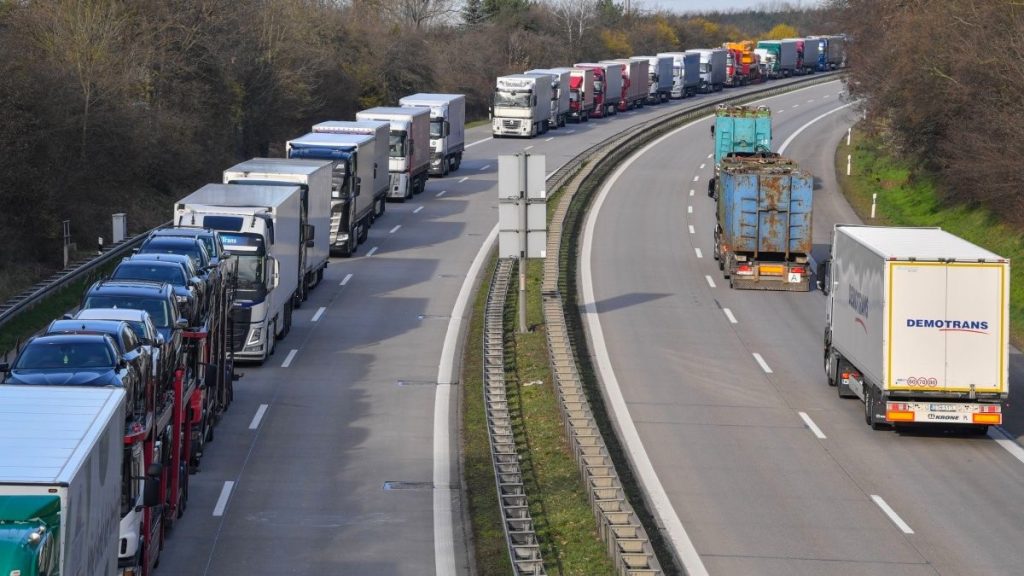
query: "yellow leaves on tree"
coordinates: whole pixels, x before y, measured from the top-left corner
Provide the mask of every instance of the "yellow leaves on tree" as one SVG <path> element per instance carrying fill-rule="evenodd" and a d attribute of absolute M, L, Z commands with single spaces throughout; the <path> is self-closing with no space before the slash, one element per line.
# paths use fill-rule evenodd
<path fill-rule="evenodd" d="M 679 43 L 678 37 L 675 31 L 664 18 L 658 16 L 655 22 L 655 38 L 659 45 L 674 48 L 678 47 Z"/>
<path fill-rule="evenodd" d="M 797 37 L 798 33 L 795 27 L 785 24 L 778 24 L 771 29 L 764 37 L 764 39 L 777 40 L 788 38 Z"/>
<path fill-rule="evenodd" d="M 613 58 L 624 58 L 632 55 L 633 51 L 628 38 L 624 32 L 616 30 L 604 29 L 600 33 L 600 37 L 605 48 L 611 54 Z"/>

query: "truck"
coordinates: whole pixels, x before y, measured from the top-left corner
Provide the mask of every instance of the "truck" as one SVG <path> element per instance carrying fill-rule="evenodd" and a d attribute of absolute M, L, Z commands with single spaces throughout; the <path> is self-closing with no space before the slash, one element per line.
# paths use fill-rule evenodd
<path fill-rule="evenodd" d="M 602 118 L 614 114 L 617 104 L 617 98 L 608 94 L 617 95 L 621 90 L 620 84 L 621 78 L 615 81 L 615 90 L 608 92 L 609 87 L 606 76 L 606 71 L 603 65 L 595 63 L 576 63 L 573 68 L 584 70 L 592 70 L 594 77 L 594 107 L 591 117 L 598 118 Z"/>
<path fill-rule="evenodd" d="M 569 117 L 578 123 L 587 121 L 597 111 L 595 70 L 590 68 L 572 68 L 570 76 L 570 88 L 569 92 L 570 108 L 570 113 Z"/>
<path fill-rule="evenodd" d="M 858 397 L 864 404 L 865 421 L 873 430 L 895 425 L 941 425 L 969 432 L 984 433 L 990 425 L 1000 425 L 1008 394 L 1010 261 L 939 228 L 882 227 L 838 224 L 834 228 L 830 256 L 819 265 L 818 284 L 826 295 L 824 342 L 824 365 L 827 382 L 844 398 Z"/>
<path fill-rule="evenodd" d="M 687 53 L 694 53 L 699 55 L 700 61 L 700 92 L 707 93 L 721 91 L 725 85 L 726 77 L 726 51 L 721 48 L 713 48 L 709 49 L 702 49 L 688 50 Z"/>
<path fill-rule="evenodd" d="M 782 42 L 790 42 L 795 45 L 796 55 L 796 62 L 794 74 L 799 75 L 812 74 L 817 68 L 816 62 L 817 58 L 816 53 L 816 47 L 812 41 L 808 41 L 803 38 L 790 38 L 782 40 Z"/>
<path fill-rule="evenodd" d="M 123 453 L 122 440 L 125 418 L 125 394 L 123 389 L 102 387 L 0 386 L 0 419 L 4 424 L 0 432 L 0 573 L 7 575 L 112 575 L 118 572 L 118 528 L 122 497 Z"/>
<path fill-rule="evenodd" d="M 718 178 L 718 170 L 724 158 L 733 155 L 742 156 L 763 155 L 771 154 L 772 130 L 772 120 L 770 107 L 764 106 L 728 105 L 722 104 L 717 107 L 713 126 L 714 146 L 714 174 L 708 181 L 708 196 L 715 197 Z"/>
<path fill-rule="evenodd" d="M 725 42 L 722 47 L 727 50 L 727 73 L 726 86 L 741 86 L 761 81 L 762 78 L 758 64 L 758 58 L 755 52 L 755 46 L 753 41 L 748 40 L 739 42 Z"/>
<path fill-rule="evenodd" d="M 376 107 L 356 113 L 356 120 L 361 121 L 377 120 L 389 122 L 389 187 L 386 198 L 402 202 L 425 190 L 430 163 L 430 111 L 424 108 Z"/>
<path fill-rule="evenodd" d="M 465 96 L 461 94 L 440 94 L 421 93 L 401 98 L 398 104 L 404 108 L 426 108 L 430 110 L 430 124 L 429 128 L 430 146 L 430 167 L 428 171 L 429 175 L 447 176 L 449 172 L 458 170 L 465 147 Z"/>
<path fill-rule="evenodd" d="M 173 217 L 176 225 L 219 229 L 226 252 L 237 259 L 235 294 L 231 314 L 233 326 L 231 347 L 235 360 L 263 362 L 274 352 L 277 340 L 285 337 L 290 330 L 295 299 L 305 273 L 299 262 L 306 249 L 299 243 L 302 224 L 300 217 L 302 189 L 298 186 L 227 184 L 208 184 L 176 202 Z"/>
<path fill-rule="evenodd" d="M 667 102 L 671 97 L 674 83 L 673 74 L 673 57 L 668 55 L 660 55 L 656 56 L 639 56 L 634 58 L 645 59 L 648 63 L 648 89 L 646 102 L 653 104 Z"/>
<path fill-rule="evenodd" d="M 343 133 L 310 133 L 286 142 L 286 154 L 289 159 L 301 159 L 319 162 L 329 161 L 331 168 L 330 193 L 330 208 L 327 241 L 330 254 L 347 258 L 352 256 L 365 239 L 377 214 L 382 213 L 386 198 L 382 195 L 375 197 L 371 192 L 379 177 L 383 176 L 383 167 L 373 160 L 379 160 L 380 152 L 375 136 L 370 135 Z"/>
<path fill-rule="evenodd" d="M 300 199 L 300 219 L 304 224 L 301 230 L 299 243 L 304 249 L 300 255 L 300 267 L 303 272 L 294 306 L 299 307 L 308 297 L 309 291 L 316 287 L 322 279 L 330 257 L 330 232 L 332 228 L 332 162 L 325 160 L 313 160 L 266 158 L 254 158 L 238 164 L 224 171 L 223 180 L 225 184 L 254 184 L 288 186 L 299 186 L 302 192 Z"/>
<path fill-rule="evenodd" d="M 324 121 L 312 126 L 311 133 L 342 134 L 362 135 L 375 137 L 372 150 L 367 150 L 362 147 L 357 147 L 355 151 L 358 157 L 362 152 L 363 158 L 373 157 L 373 179 L 365 186 L 360 186 L 360 197 L 364 189 L 374 200 L 374 219 L 378 218 L 385 213 L 390 181 L 388 149 L 388 145 L 390 138 L 390 123 L 386 121 L 369 120 L 365 121 Z"/>
<path fill-rule="evenodd" d="M 647 91 L 647 79 L 646 71 L 643 75 L 644 80 L 640 82 L 641 86 L 634 85 L 631 79 L 631 73 L 635 78 L 639 78 L 640 68 L 639 64 L 635 63 L 628 59 L 617 59 L 600 61 L 601 64 L 616 65 L 620 67 L 621 83 L 621 95 L 618 100 L 617 111 L 624 112 L 634 108 L 645 99 Z"/>
<path fill-rule="evenodd" d="M 797 67 L 797 43 L 793 40 L 762 40 L 757 43 L 757 48 L 764 56 L 763 60 L 769 63 L 767 71 L 770 78 L 788 77 L 796 73 Z"/>
<path fill-rule="evenodd" d="M 573 67 L 587 67 L 595 70 L 595 80 L 600 81 L 604 99 L 602 103 L 602 108 L 605 116 L 616 114 L 624 94 L 623 79 L 623 67 L 621 63 L 603 61 L 598 63 L 577 63 Z M 600 76 L 596 73 L 599 68 Z"/>
<path fill-rule="evenodd" d="M 813 176 L 801 170 L 795 162 L 775 155 L 765 156 L 731 156 L 724 158 L 719 169 L 718 192 L 716 196 L 716 225 L 714 231 L 714 256 L 731 288 L 742 289 L 805 291 L 809 289 L 809 259 L 813 244 L 811 235 Z"/>
<path fill-rule="evenodd" d="M 679 52 L 657 53 L 657 56 L 667 56 L 672 58 L 673 62 L 672 69 L 673 81 L 671 98 L 685 98 L 695 95 L 700 87 L 700 55 L 695 53 Z"/>
<path fill-rule="evenodd" d="M 550 69 L 539 69 L 529 70 L 523 73 L 531 76 L 539 74 L 552 76 L 551 115 L 548 125 L 549 129 L 555 129 L 559 127 L 564 127 L 570 112 L 570 84 L 571 68 L 554 68 Z"/>
<path fill-rule="evenodd" d="M 818 71 L 828 71 L 843 67 L 845 64 L 845 36 L 839 35 L 825 35 L 823 36 L 811 36 L 806 39 L 808 47 L 804 49 L 813 55 L 814 64 Z"/>
<path fill-rule="evenodd" d="M 552 85 L 554 78 L 549 75 L 533 75 L 520 74 L 497 77 L 493 98 L 492 115 L 492 133 L 495 138 L 507 136 L 518 136 L 530 138 L 547 131 L 551 112 Z"/>

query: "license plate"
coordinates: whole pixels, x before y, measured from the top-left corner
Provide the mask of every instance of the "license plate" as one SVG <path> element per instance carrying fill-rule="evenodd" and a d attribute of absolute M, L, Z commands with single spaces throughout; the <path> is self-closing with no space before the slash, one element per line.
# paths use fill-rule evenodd
<path fill-rule="evenodd" d="M 763 275 L 782 275 L 785 270 L 783 266 L 779 265 L 761 265 L 759 268 L 759 273 Z"/>
<path fill-rule="evenodd" d="M 935 412 L 956 412 L 957 410 L 956 405 L 950 404 L 929 404 L 929 410 Z"/>
<path fill-rule="evenodd" d="M 791 283 L 800 283 L 802 279 L 802 275 L 798 273 L 789 273 L 788 276 L 788 282 Z"/>

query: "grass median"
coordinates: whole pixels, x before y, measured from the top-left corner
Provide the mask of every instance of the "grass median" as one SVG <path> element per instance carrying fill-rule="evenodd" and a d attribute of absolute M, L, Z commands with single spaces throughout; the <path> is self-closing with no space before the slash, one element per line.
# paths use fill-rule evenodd
<path fill-rule="evenodd" d="M 844 140 L 837 146 L 835 160 L 839 182 L 844 194 L 862 221 L 869 224 L 893 226 L 936 226 L 1015 262 L 1024 264 L 1024 233 L 987 208 L 957 203 L 944 197 L 935 179 L 920 174 L 909 165 L 890 154 L 879 139 L 866 134 L 863 130 L 854 129 L 850 147 Z M 1019 349 L 1024 343 L 1024 265 L 1011 266 L 1010 301 L 1010 320 L 1011 340 Z M 871 219 L 872 194 L 877 193 L 876 217 Z M 846 176 L 847 155 L 852 155 L 852 176 Z"/>

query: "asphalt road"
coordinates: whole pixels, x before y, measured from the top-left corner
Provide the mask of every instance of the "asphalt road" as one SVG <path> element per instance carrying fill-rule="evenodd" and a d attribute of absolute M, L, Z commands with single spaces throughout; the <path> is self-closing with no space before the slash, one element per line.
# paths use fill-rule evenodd
<path fill-rule="evenodd" d="M 458 477 L 458 385 L 438 381 L 446 370 L 441 358 L 450 324 L 458 334 L 459 323 L 450 317 L 473 262 L 497 222 L 496 155 L 522 151 L 546 155 L 549 173 L 579 152 L 627 126 L 679 107 L 697 105 L 705 96 L 566 127 L 529 140 L 491 139 L 489 125 L 469 129 L 462 168 L 445 179 L 431 179 L 425 192 L 405 204 L 389 204 L 354 259 L 333 259 L 323 282 L 295 315 L 292 332 L 263 367 L 242 369 L 246 376 L 236 385 L 235 400 L 205 454 L 199 474 L 191 477 L 188 511 L 171 532 L 157 572 L 158 576 L 322 574 L 373 574 L 406 575 L 468 573 L 470 562 Z"/>
<path fill-rule="evenodd" d="M 993 431 L 989 437 L 955 436 L 938 432 L 915 433 L 875 432 L 865 425 L 860 401 L 840 399 L 826 383 L 821 362 L 825 299 L 819 292 L 793 293 L 730 290 L 712 256 L 715 203 L 705 194 L 712 169 L 709 118 L 679 131 L 645 151 L 627 166 L 592 210 L 590 252 L 584 252 L 583 289 L 596 314 L 588 314 L 594 356 L 607 365 L 601 377 L 612 406 L 621 393 L 617 416 L 626 438 L 633 427 L 638 443 L 630 447 L 635 465 L 651 467 L 645 486 L 654 502 L 662 488 L 668 504 L 659 511 L 666 526 L 676 517 L 687 534 L 674 536 L 677 544 L 691 543 L 699 558 L 688 566 L 717 575 L 934 574 L 1019 574 L 1024 572 L 1024 465 L 1018 448 Z M 836 187 L 832 154 L 858 113 L 850 107 L 824 116 L 793 139 L 785 153 L 817 176 L 813 220 L 816 258 L 826 256 L 833 223 L 858 221 Z M 830 83 L 768 100 L 774 114 L 774 148 L 810 121 L 845 104 L 840 83 Z M 1020 412 L 1012 407 L 1005 427 L 1013 437 L 1021 435 Z M 1020 354 L 1013 355 L 1014 375 L 1021 375 Z"/>

